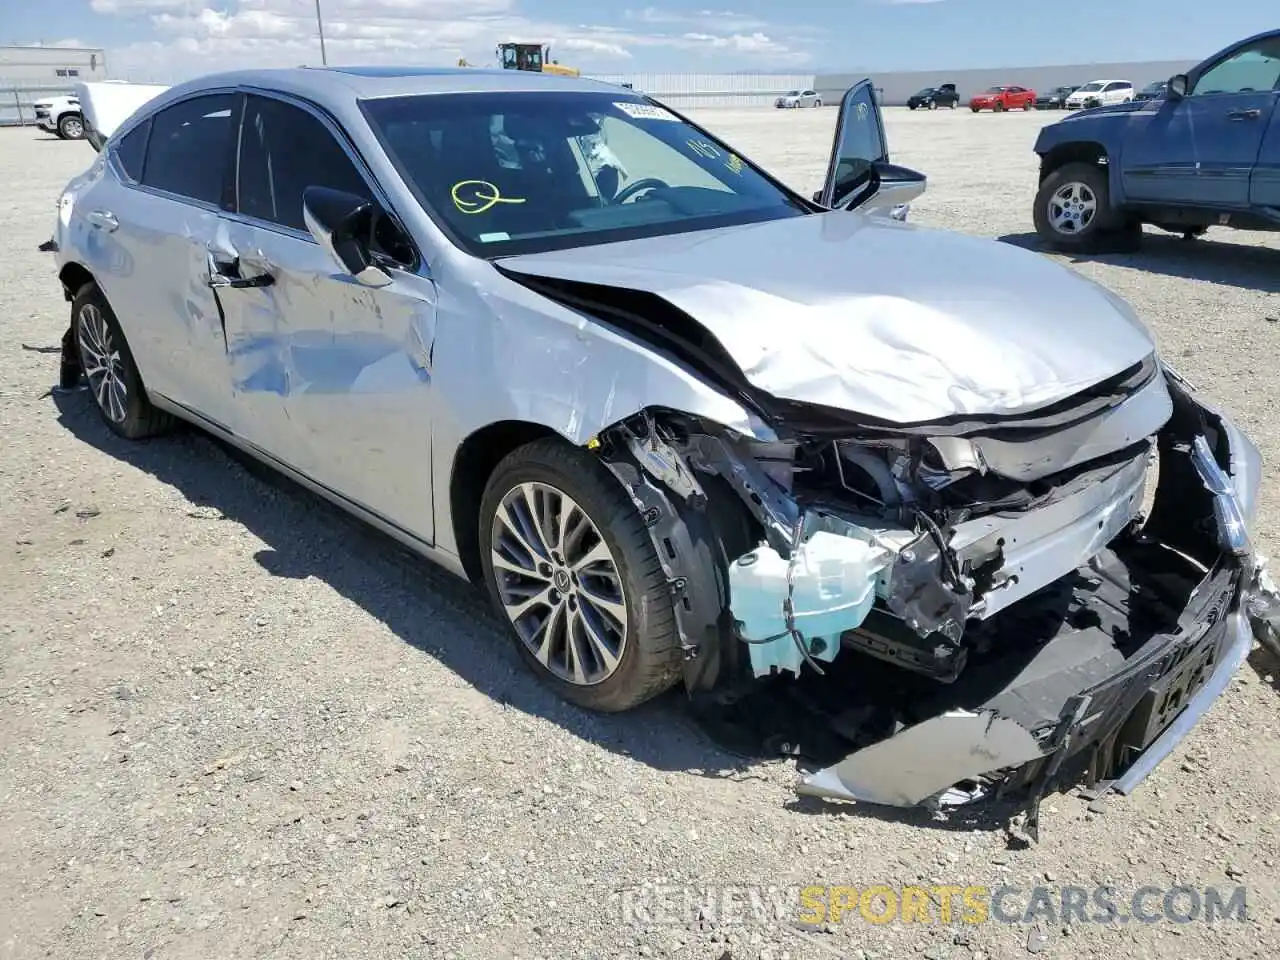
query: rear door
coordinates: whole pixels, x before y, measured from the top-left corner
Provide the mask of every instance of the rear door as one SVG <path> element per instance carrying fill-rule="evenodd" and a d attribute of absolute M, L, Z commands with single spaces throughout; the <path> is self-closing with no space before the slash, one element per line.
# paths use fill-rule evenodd
<path fill-rule="evenodd" d="M 434 534 L 430 463 L 432 423 L 431 350 L 435 339 L 435 284 L 412 269 L 417 257 L 405 235 L 381 250 L 394 281 L 381 288 L 366 287 L 341 271 L 305 228 L 301 195 L 308 186 L 323 186 L 374 200 L 386 209 L 387 202 L 344 132 L 312 105 L 283 97 L 251 94 L 247 97 L 239 154 L 236 213 L 220 240 L 219 257 L 242 278 L 270 276 L 269 284 L 223 290 L 233 388 L 244 412 L 238 431 L 295 470 L 428 543 Z"/>
<path fill-rule="evenodd" d="M 241 96 L 231 91 L 204 94 L 177 102 L 132 129 L 108 153 L 118 177 L 111 188 L 96 193 L 86 217 L 94 233 L 94 246 L 101 249 L 101 262 L 92 265 L 124 329 L 147 386 L 224 426 L 230 417 L 231 404 L 221 314 L 207 274 L 207 246 L 215 238 L 224 209 L 230 206 L 231 175 Z"/>

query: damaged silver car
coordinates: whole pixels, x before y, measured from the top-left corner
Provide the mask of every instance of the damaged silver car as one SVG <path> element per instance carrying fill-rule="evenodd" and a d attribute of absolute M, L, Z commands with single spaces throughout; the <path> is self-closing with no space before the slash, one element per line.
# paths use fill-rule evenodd
<path fill-rule="evenodd" d="M 86 382 L 108 426 L 129 439 L 157 434 L 181 418 L 226 439 L 490 592 L 528 666 L 567 700 L 595 710 L 624 711 L 681 682 L 693 697 L 732 702 L 758 688 L 822 676 L 848 756 L 805 777 L 802 792 L 882 804 L 958 803 L 1017 787 L 1034 797 L 1072 775 L 1131 789 L 1197 721 L 1258 638 L 1272 642 L 1276 594 L 1248 539 L 1261 472 L 1258 450 L 1157 357 L 1150 334 L 1123 301 L 1072 271 L 1019 248 L 902 223 L 925 178 L 891 162 L 870 82 L 845 94 L 824 188 L 812 199 L 798 195 L 709 132 L 645 96 L 605 84 L 522 73 L 331 68 L 220 74 L 164 91 L 111 131 L 96 164 L 63 193 L 53 242 L 72 321 L 64 342 L 63 385 Z M 885 711 L 850 725 L 842 716 L 865 706 L 855 682 L 870 677 Z"/>

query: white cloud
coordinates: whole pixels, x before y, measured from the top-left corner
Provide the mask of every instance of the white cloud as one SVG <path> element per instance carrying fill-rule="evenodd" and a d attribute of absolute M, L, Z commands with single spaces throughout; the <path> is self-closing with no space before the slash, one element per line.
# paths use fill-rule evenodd
<path fill-rule="evenodd" d="M 707 30 L 714 29 L 739 32 L 769 27 L 769 24 L 757 17 L 737 13 L 731 10 L 701 9 L 690 11 L 674 11 L 653 7 L 646 7 L 640 10 L 626 10 L 624 15 L 627 20 L 649 24 L 660 25 L 692 26 Z"/>
<path fill-rule="evenodd" d="M 493 64 L 495 44 L 510 40 L 550 44 L 555 58 L 589 72 L 616 72 L 620 60 L 637 69 L 662 69 L 677 64 L 681 51 L 698 51 L 700 69 L 780 68 L 800 66 L 812 59 L 800 28 L 781 32 L 753 18 L 711 8 L 676 15 L 651 7 L 626 17 L 626 27 L 588 24 L 571 25 L 534 19 L 521 13 L 516 0 L 321 0 L 328 62 L 452 64 L 462 57 L 474 64 Z M 119 77 L 172 80 L 213 68 L 295 65 L 320 61 L 313 0 L 91 0 L 94 10 L 149 23 L 158 38 L 112 51 L 113 68 Z"/>

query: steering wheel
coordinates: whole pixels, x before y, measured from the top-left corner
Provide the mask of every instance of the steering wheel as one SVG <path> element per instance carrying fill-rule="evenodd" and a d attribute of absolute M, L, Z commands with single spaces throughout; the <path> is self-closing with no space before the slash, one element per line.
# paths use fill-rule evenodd
<path fill-rule="evenodd" d="M 622 188 L 614 197 L 612 203 L 621 204 L 643 190 L 661 188 L 671 188 L 668 183 L 658 178 L 646 177 L 635 181 Z"/>

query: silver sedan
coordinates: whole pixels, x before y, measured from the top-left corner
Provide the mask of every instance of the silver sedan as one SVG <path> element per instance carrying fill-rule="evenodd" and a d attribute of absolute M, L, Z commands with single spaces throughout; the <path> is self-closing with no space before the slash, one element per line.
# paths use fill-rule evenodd
<path fill-rule="evenodd" d="M 106 141 L 98 160 L 62 193 L 52 242 L 70 314 L 63 355 L 63 387 L 86 386 L 107 427 L 130 440 L 154 436 L 184 420 L 225 439 L 489 592 L 529 668 L 568 700 L 594 710 L 623 711 L 676 684 L 726 703 L 775 674 L 853 674 L 877 711 L 844 760 L 806 779 L 807 792 L 893 804 L 971 800 L 1003 783 L 1039 796 L 1071 757 L 1125 788 L 1145 776 L 1221 691 L 1257 636 L 1271 639 L 1276 595 L 1249 538 L 1261 467 L 1255 446 L 1158 359 L 1149 332 L 1122 300 L 1067 268 L 1015 247 L 900 222 L 925 177 L 892 162 L 869 80 L 844 95 L 825 182 L 813 200 L 797 194 L 705 129 L 640 94 L 603 83 L 514 72 L 342 68 L 219 74 L 162 91 L 112 130 L 106 83 L 82 96 L 89 122 Z M 1150 480 L 1157 484 L 1150 516 L 1139 513 Z"/>

